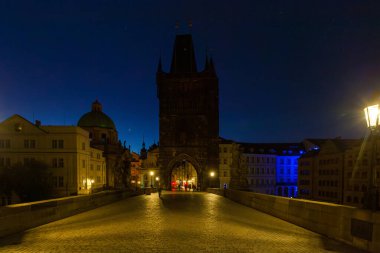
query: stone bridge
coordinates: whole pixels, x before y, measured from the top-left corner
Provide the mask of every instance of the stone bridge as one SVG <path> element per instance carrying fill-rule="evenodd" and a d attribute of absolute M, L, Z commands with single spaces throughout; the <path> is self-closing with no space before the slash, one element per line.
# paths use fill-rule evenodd
<path fill-rule="evenodd" d="M 356 248 L 352 247 L 259 211 L 215 194 L 195 192 L 181 192 L 177 193 L 164 191 L 160 199 L 156 193 L 127 198 L 90 210 L 18 233 L 1 237 L 0 242 L 0 252 L 152 252 L 263 252 L 267 253 L 274 252 L 363 252 Z M 12 220 L 10 214 L 7 220 L 0 220 L 0 226 Z M 93 198 L 92 202 L 97 204 Z"/>

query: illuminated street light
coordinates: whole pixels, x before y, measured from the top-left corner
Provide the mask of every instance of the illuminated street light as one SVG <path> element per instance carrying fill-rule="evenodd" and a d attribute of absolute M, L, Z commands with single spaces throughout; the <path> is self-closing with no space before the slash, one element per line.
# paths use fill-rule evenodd
<path fill-rule="evenodd" d="M 374 211 L 378 209 L 379 194 L 378 192 L 376 178 L 377 177 L 376 172 L 376 160 L 377 152 L 376 154 L 377 146 L 377 142 L 379 130 L 379 114 L 380 112 L 378 103 L 364 108 L 365 118 L 366 118 L 367 126 L 370 130 L 370 135 L 368 140 L 369 140 L 371 150 L 370 163 L 370 171 L 369 184 L 369 188 L 366 195 L 365 207 Z"/>
<path fill-rule="evenodd" d="M 210 187 L 213 187 L 213 183 L 215 175 L 215 173 L 216 172 L 212 171 L 210 173 L 211 180 L 210 181 Z"/>
<path fill-rule="evenodd" d="M 156 177 L 156 187 L 160 186 L 159 185 L 159 177 Z"/>
<path fill-rule="evenodd" d="M 154 172 L 152 171 L 150 171 L 151 185 L 152 188 L 153 186 L 153 178 Z"/>
<path fill-rule="evenodd" d="M 379 124 L 379 105 L 377 104 L 375 105 L 369 106 L 365 108 L 364 109 L 367 126 L 368 127 L 372 130 L 374 130 L 378 128 Z"/>

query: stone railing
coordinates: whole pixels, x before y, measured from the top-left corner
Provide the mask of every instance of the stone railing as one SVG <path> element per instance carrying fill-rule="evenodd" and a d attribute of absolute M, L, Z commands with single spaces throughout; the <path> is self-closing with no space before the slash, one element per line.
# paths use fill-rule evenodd
<path fill-rule="evenodd" d="M 226 189 L 208 189 L 208 192 L 224 196 L 234 201 L 253 208 L 310 230 L 334 239 L 354 246 L 360 249 L 372 252 L 380 252 L 380 212 L 374 212 L 353 207 L 321 202 L 298 199 L 288 198 L 249 192 Z"/>
<path fill-rule="evenodd" d="M 107 191 L 94 194 L 61 198 L 27 203 L 17 204 L 0 207 L 0 237 L 23 231 L 35 227 L 79 213 L 85 211 L 120 200 L 127 197 L 138 195 L 141 193 L 135 192 L 111 191 Z"/>

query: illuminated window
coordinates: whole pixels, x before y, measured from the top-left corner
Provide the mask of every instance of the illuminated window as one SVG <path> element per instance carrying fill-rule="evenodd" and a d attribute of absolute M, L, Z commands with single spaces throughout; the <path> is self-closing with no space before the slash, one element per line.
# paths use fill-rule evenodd
<path fill-rule="evenodd" d="M 63 158 L 59 158 L 58 161 L 58 168 L 63 168 L 64 166 L 64 159 Z"/>
<path fill-rule="evenodd" d="M 62 140 L 52 140 L 52 148 L 55 149 L 63 149 L 64 145 L 64 141 Z"/>
<path fill-rule="evenodd" d="M 53 158 L 52 161 L 52 167 L 55 168 L 63 168 L 64 166 L 64 159 L 62 158 Z"/>

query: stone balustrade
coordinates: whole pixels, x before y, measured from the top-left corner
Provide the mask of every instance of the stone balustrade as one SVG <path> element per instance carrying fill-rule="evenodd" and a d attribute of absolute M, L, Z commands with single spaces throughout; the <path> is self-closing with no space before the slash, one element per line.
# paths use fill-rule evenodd
<path fill-rule="evenodd" d="M 299 199 L 281 197 L 250 192 L 227 189 L 211 188 L 208 192 L 224 196 L 234 201 L 266 213 L 307 229 L 354 246 L 360 249 L 372 252 L 380 252 L 380 212 L 374 212 L 353 207 L 329 203 Z"/>
<path fill-rule="evenodd" d="M 68 197 L 34 202 L 11 205 L 0 207 L 0 237 L 16 233 L 60 219 L 107 204 L 117 201 L 130 196 L 138 195 L 139 193 L 118 191 L 105 191 L 89 195 L 85 195 Z"/>

